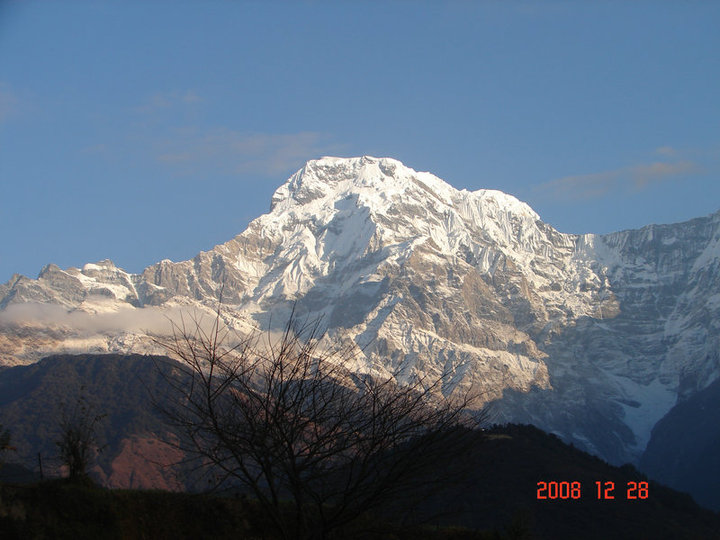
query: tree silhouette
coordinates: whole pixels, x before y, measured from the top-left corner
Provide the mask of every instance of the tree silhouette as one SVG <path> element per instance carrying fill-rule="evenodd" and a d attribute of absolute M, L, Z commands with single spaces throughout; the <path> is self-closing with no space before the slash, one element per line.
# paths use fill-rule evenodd
<path fill-rule="evenodd" d="M 85 397 L 81 394 L 70 411 L 63 405 L 59 424 L 60 430 L 60 437 L 56 443 L 59 449 L 61 462 L 67 467 L 69 480 L 75 481 L 87 478 L 87 469 L 95 454 L 102 450 L 98 446 L 96 431 L 97 424 L 106 416 L 95 413 Z"/>
<path fill-rule="evenodd" d="M 421 378 L 401 387 L 393 377 L 356 376 L 344 367 L 348 356 L 338 348 L 320 351 L 318 323 L 300 325 L 292 315 L 281 337 L 260 348 L 257 339 L 248 338 L 233 346 L 227 344 L 230 331 L 222 326 L 219 309 L 212 325 L 207 331 L 197 318 L 176 325 L 171 339 L 157 339 L 180 362 L 189 384 L 169 379 L 175 397 L 161 405 L 175 425 L 184 428 L 190 450 L 221 472 L 221 480 L 233 479 L 258 500 L 282 538 L 324 538 L 373 511 L 391 509 L 400 513 L 420 494 L 432 493 L 433 483 L 441 485 L 448 480 L 431 473 L 443 463 L 454 462 L 456 472 L 460 458 L 478 438 L 472 430 L 479 421 L 465 412 L 473 400 L 469 392 L 455 400 L 441 396 L 444 375 L 431 382 Z"/>

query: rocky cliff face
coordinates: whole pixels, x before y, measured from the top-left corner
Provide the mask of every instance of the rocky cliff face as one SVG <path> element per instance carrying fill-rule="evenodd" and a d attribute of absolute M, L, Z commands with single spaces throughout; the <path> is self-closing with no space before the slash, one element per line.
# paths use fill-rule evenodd
<path fill-rule="evenodd" d="M 18 275 L 0 288 L 0 361 L 7 364 L 32 362 L 51 351 L 150 351 L 147 330 L 163 331 L 163 316 L 187 309 L 212 311 L 221 297 L 225 321 L 242 331 L 282 326 L 293 304 L 300 317 L 321 318 L 329 339 L 339 339 L 356 349 L 350 367 L 356 371 L 395 375 L 400 379 L 451 373 L 442 391 L 447 394 L 471 389 L 492 404 L 497 421 L 530 421 L 614 462 L 633 461 L 644 449 L 653 425 L 678 401 L 694 394 L 720 375 L 718 317 L 720 304 L 720 213 L 681 224 L 654 226 L 602 236 L 562 234 L 540 220 L 530 207 L 505 193 L 491 190 L 459 191 L 429 173 L 419 173 L 394 160 L 364 157 L 350 159 L 326 158 L 309 162 L 274 193 L 270 212 L 253 221 L 247 230 L 228 242 L 185 262 L 161 261 L 137 275 L 128 274 L 107 261 L 65 271 L 49 264 L 35 281 Z"/>

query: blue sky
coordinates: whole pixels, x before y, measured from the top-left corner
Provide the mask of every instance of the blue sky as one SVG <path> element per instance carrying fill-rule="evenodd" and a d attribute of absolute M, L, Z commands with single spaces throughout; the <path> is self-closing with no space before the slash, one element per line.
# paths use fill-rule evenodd
<path fill-rule="evenodd" d="M 528 202 L 544 220 L 564 232 L 606 232 L 708 215 L 720 207 L 720 2 L 323 2 L 20 1 L 4 0 L 0 10 L 0 283 L 16 272 L 33 277 L 50 261 L 64 268 L 106 258 L 133 273 L 160 259 L 184 260 L 240 234 L 250 220 L 268 210 L 271 193 L 307 160 L 325 155 L 395 157 L 414 169 L 432 172 L 460 189 L 498 188 Z"/>

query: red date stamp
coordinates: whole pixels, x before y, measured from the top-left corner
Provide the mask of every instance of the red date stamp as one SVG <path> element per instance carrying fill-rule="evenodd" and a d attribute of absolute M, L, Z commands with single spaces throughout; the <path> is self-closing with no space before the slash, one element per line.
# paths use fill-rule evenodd
<path fill-rule="evenodd" d="M 649 485 L 647 481 L 628 481 L 625 486 L 616 486 L 615 482 L 611 481 L 595 481 L 595 489 L 591 491 L 595 499 L 601 500 L 628 499 L 626 500 L 648 499 L 649 495 Z M 583 496 L 583 487 L 580 481 L 539 481 L 537 484 L 537 493 L 536 497 L 538 500 L 573 499 L 581 499 Z"/>

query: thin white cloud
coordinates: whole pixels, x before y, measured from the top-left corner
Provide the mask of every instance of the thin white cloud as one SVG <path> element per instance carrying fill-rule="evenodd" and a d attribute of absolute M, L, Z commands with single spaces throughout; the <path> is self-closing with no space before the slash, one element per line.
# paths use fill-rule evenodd
<path fill-rule="evenodd" d="M 521 16 L 535 17 L 539 16 L 556 15 L 567 12 L 569 5 L 567 2 L 559 1 L 553 2 L 547 1 L 541 2 L 523 1 L 521 2 L 517 2 L 507 3 L 513 12 Z"/>
<path fill-rule="evenodd" d="M 109 150 L 108 144 L 103 143 L 99 143 L 97 144 L 91 145 L 80 149 L 80 153 L 85 154 L 101 154 L 99 155 L 106 154 Z"/>
<path fill-rule="evenodd" d="M 670 146 L 661 146 L 663 147 L 658 147 L 655 151 L 656 154 L 661 155 L 667 157 L 674 157 L 678 154 L 678 150 Z"/>
<path fill-rule="evenodd" d="M 18 99 L 7 83 L 0 82 L 0 122 L 4 122 L 9 116 L 17 111 L 19 101 Z"/>
<path fill-rule="evenodd" d="M 273 175 L 282 174 L 300 166 L 308 159 L 338 150 L 338 145 L 332 144 L 320 133 L 312 132 L 303 132 L 287 134 L 245 133 L 225 128 L 216 128 L 211 130 L 201 131 L 186 129 L 177 131 L 175 136 L 157 143 L 157 158 L 160 162 L 181 168 L 186 172 L 217 171 L 227 174 L 248 174 Z"/>
<path fill-rule="evenodd" d="M 689 161 L 679 161 L 674 163 L 658 162 L 638 165 L 607 171 L 582 175 L 569 176 L 543 183 L 536 187 L 536 191 L 543 193 L 554 198 L 568 200 L 585 200 L 599 198 L 614 192 L 641 191 L 661 182 L 672 180 L 679 181 L 697 174 L 703 170 L 696 163 Z"/>
<path fill-rule="evenodd" d="M 601 197 L 608 193 L 616 182 L 620 174 L 618 170 L 605 172 L 565 177 L 544 183 L 537 186 L 537 191 L 546 192 L 556 197 L 577 200 L 583 200 Z"/>
<path fill-rule="evenodd" d="M 185 106 L 200 103 L 204 101 L 197 93 L 192 90 L 187 90 L 183 92 L 176 91 L 164 92 L 160 92 L 148 97 L 142 104 L 132 109 L 135 113 L 151 113 L 177 106 Z"/>
<path fill-rule="evenodd" d="M 670 179 L 680 179 L 698 173 L 702 169 L 696 164 L 689 161 L 679 161 L 681 162 L 670 163 L 658 162 L 631 167 L 629 171 L 632 182 L 636 189 L 642 189 L 651 184 L 656 183 Z"/>

